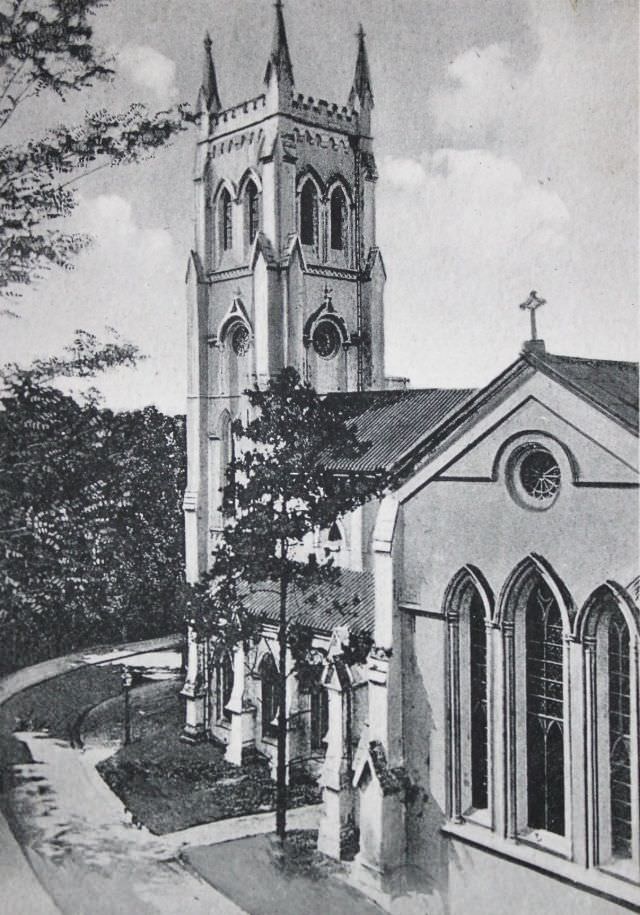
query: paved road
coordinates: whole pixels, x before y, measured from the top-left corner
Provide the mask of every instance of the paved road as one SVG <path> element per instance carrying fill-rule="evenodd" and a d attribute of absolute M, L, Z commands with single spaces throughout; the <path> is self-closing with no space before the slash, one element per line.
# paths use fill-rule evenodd
<path fill-rule="evenodd" d="M 23 781 L 18 793 L 22 825 L 27 833 L 24 852 L 0 814 L 0 878 L 4 901 L 11 899 L 8 915 L 78 915 L 90 912 L 94 915 L 176 915 L 243 915 L 243 911 L 173 859 L 177 842 L 164 844 L 144 830 L 135 829 L 127 819 L 121 804 L 100 779 L 87 758 L 63 742 L 33 735 L 20 735 L 28 744 L 35 762 L 21 767 Z M 25 688 L 86 664 L 85 653 L 81 652 L 18 671 L 0 681 L 0 704 Z M 104 652 L 110 659 L 177 646 L 181 640 L 176 636 L 122 646 L 115 657 L 113 649 Z M 99 663 L 99 658 L 92 654 L 92 663 Z"/>

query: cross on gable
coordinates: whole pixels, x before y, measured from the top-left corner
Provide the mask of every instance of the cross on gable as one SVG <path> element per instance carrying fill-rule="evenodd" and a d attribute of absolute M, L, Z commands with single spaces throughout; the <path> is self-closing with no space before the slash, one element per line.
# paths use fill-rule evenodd
<path fill-rule="evenodd" d="M 546 300 L 538 296 L 536 291 L 532 290 L 529 295 L 528 299 L 520 304 L 519 308 L 523 310 L 528 310 L 530 314 L 531 328 L 531 341 L 537 341 L 536 313 L 537 309 L 546 303 Z"/>

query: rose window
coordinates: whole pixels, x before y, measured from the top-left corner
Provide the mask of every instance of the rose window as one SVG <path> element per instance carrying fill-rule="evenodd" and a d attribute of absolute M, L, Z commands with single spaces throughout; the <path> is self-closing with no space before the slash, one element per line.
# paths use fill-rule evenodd
<path fill-rule="evenodd" d="M 516 451 L 510 463 L 510 485 L 515 496 L 524 506 L 536 509 L 545 509 L 550 507 L 555 501 L 559 494 L 561 483 L 561 471 L 557 461 L 551 451 L 542 445 L 531 444 Z"/>
<path fill-rule="evenodd" d="M 338 352 L 341 342 L 339 331 L 333 322 L 324 320 L 320 322 L 316 327 L 313 333 L 312 340 L 313 346 L 316 353 L 323 358 L 332 358 Z"/>
<path fill-rule="evenodd" d="M 240 323 L 236 325 L 231 334 L 231 346 L 234 353 L 238 356 L 243 356 L 248 352 L 250 344 L 250 336 L 249 331 L 245 324 Z"/>

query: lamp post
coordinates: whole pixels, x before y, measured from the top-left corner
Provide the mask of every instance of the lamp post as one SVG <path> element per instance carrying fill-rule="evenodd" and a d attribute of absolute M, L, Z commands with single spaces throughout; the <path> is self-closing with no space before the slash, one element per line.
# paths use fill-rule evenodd
<path fill-rule="evenodd" d="M 124 666 L 122 672 L 122 682 L 124 701 L 124 745 L 128 745 L 131 740 L 130 696 L 129 696 L 132 683 L 132 674 L 128 667 Z"/>

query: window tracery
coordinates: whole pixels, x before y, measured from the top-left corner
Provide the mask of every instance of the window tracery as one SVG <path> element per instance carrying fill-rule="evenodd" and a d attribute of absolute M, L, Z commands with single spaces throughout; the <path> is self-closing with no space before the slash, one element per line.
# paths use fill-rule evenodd
<path fill-rule="evenodd" d="M 554 597 L 542 580 L 537 579 L 528 598 L 526 610 L 527 747 L 527 776 L 528 826 L 563 835 L 565 830 L 564 803 L 564 738 L 563 651 L 562 622 L 559 609 Z"/>

